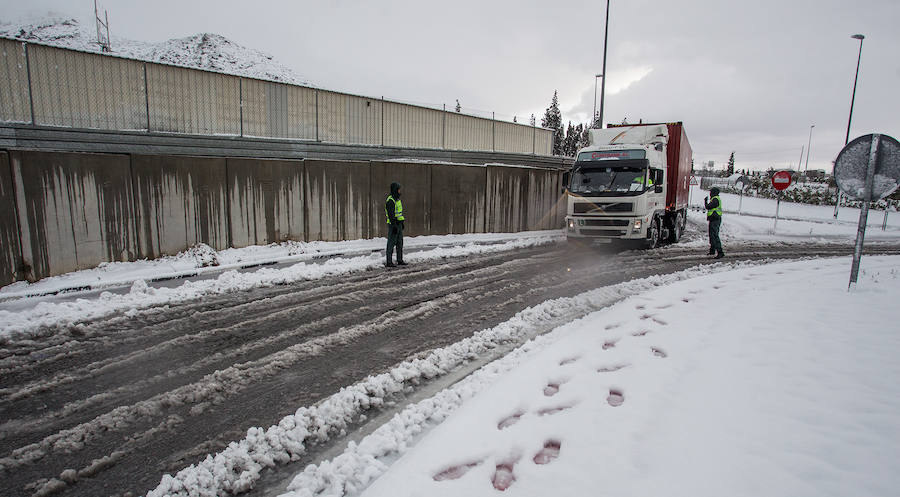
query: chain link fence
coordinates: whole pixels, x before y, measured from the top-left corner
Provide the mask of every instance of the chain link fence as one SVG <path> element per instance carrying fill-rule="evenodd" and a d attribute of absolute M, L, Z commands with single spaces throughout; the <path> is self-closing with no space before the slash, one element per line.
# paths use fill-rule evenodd
<path fill-rule="evenodd" d="M 23 123 L 39 126 L 236 136 L 315 141 L 344 144 L 471 151 L 490 151 L 551 156 L 553 130 L 422 106 L 182 67 L 140 61 L 0 38 L 0 122 Z"/>

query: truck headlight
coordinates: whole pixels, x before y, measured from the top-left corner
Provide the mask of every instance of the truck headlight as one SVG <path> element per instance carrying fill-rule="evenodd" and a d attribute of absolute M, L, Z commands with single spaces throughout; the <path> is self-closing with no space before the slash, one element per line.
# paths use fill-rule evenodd
<path fill-rule="evenodd" d="M 573 219 L 569 219 L 568 222 L 568 226 L 569 230 L 574 230 L 575 228 L 575 220 Z"/>
<path fill-rule="evenodd" d="M 642 224 L 642 220 L 639 219 L 634 222 L 633 230 L 635 231 L 639 231 L 641 228 Z"/>

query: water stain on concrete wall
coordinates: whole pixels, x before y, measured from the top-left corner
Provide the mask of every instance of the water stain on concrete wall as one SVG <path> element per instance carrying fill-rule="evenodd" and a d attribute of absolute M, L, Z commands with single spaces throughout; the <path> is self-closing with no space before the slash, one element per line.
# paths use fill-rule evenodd
<path fill-rule="evenodd" d="M 448 234 L 481 233 L 485 231 L 485 199 L 487 168 L 482 166 L 438 165 L 431 165 L 430 226 L 432 234 Z"/>
<path fill-rule="evenodd" d="M 23 268 L 19 268 L 22 261 L 21 243 L 16 215 L 15 197 L 8 155 L 6 152 L 0 152 L 0 286 L 6 285 L 24 277 L 20 272 Z"/>
<path fill-rule="evenodd" d="M 365 238 L 369 236 L 369 217 L 371 210 L 369 199 L 369 163 L 357 161 L 338 161 L 306 160 L 305 165 L 304 196 L 306 215 L 306 240 L 336 241 Z"/>
<path fill-rule="evenodd" d="M 22 232 L 22 252 L 24 263 L 31 269 L 27 279 L 37 279 L 54 274 L 94 267 L 103 262 L 134 260 L 137 255 L 133 215 L 133 201 L 127 155 L 14 151 L 9 154 L 15 183 L 19 222 Z"/>
<path fill-rule="evenodd" d="M 191 246 L 202 243 L 218 250 L 230 247 L 226 197 L 226 162 L 224 158 L 165 156 L 133 155 L 132 159 L 137 217 L 139 227 L 142 253 L 151 258 L 167 255 L 173 255 Z"/>
<path fill-rule="evenodd" d="M 262 245 L 290 240 L 303 241 L 305 237 L 304 191 L 303 187 L 304 165 L 303 160 L 228 159 L 227 164 L 230 199 L 230 215 L 232 231 L 232 246 L 239 247 L 254 245 Z"/>

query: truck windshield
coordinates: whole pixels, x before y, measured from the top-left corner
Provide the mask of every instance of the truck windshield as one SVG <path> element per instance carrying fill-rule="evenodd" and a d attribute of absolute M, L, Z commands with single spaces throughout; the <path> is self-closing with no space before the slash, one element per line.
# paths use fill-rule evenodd
<path fill-rule="evenodd" d="M 607 167 L 600 167 L 595 163 L 581 165 L 577 164 L 572 175 L 570 189 L 571 193 L 588 194 L 639 194 L 643 192 L 648 183 L 647 172 L 647 160 L 634 160 L 632 161 L 616 161 L 615 165 L 611 165 Z"/>

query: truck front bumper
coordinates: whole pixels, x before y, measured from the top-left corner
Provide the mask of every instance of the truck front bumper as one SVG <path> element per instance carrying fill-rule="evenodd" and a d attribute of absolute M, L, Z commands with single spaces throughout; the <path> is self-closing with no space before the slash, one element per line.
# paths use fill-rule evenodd
<path fill-rule="evenodd" d="M 607 239 L 638 240 L 646 238 L 647 228 L 649 224 L 648 220 L 641 218 L 584 217 L 577 217 L 567 216 L 565 220 L 567 237 L 572 238 L 595 239 Z"/>

